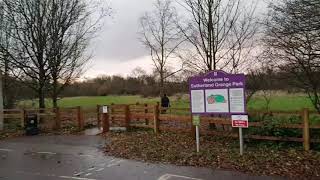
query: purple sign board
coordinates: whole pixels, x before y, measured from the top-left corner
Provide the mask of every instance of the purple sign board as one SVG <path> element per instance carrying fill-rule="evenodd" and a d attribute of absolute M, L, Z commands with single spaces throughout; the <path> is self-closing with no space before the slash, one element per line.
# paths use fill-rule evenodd
<path fill-rule="evenodd" d="M 245 89 L 245 74 L 229 74 L 223 71 L 212 71 L 202 76 L 195 76 L 189 79 L 189 85 L 191 107 L 192 114 L 246 114 Z"/>

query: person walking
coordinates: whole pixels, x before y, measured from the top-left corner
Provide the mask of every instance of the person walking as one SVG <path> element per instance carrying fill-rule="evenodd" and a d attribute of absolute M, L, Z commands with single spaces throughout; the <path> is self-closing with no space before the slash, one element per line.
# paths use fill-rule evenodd
<path fill-rule="evenodd" d="M 166 113 L 166 111 L 170 106 L 170 101 L 166 94 L 165 93 L 161 99 L 161 110 L 162 108 L 161 113 L 165 114 L 163 113 Z"/>

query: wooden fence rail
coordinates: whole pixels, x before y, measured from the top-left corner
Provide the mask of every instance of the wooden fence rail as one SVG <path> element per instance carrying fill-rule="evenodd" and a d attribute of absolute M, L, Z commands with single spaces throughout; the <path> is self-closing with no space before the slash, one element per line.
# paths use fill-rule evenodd
<path fill-rule="evenodd" d="M 102 105 L 98 105 L 93 109 L 85 109 L 81 107 L 64 108 L 32 109 L 7 109 L 3 110 L 3 117 L 8 120 L 13 119 L 19 119 L 21 127 L 24 127 L 26 115 L 31 113 L 36 114 L 40 117 L 49 117 L 54 119 L 54 129 L 58 129 L 62 128 L 64 122 L 68 121 L 78 127 L 79 130 L 83 130 L 88 122 L 88 116 L 89 112 L 92 122 L 92 116 L 98 127 L 108 128 L 114 126 L 122 126 L 127 128 L 134 127 L 152 128 L 156 134 L 162 131 L 174 131 L 189 132 L 194 136 L 195 128 L 192 124 L 192 117 L 189 111 L 189 108 L 160 108 L 159 103 L 155 104 L 114 104 L 108 105 L 108 114 L 102 114 Z M 290 112 L 280 111 L 250 111 L 248 116 L 261 115 L 265 115 L 265 114 L 277 116 L 292 115 L 301 117 L 302 122 L 293 124 L 294 123 L 276 124 L 272 125 L 273 128 L 286 129 L 299 129 L 303 137 L 285 137 L 267 136 L 256 134 L 246 134 L 244 138 L 251 139 L 277 141 L 283 141 L 302 142 L 305 150 L 310 150 L 310 143 L 320 143 L 320 139 L 311 138 L 313 130 L 320 130 L 320 124 L 310 124 L 310 115 L 319 115 L 314 111 L 310 111 L 307 109 L 303 109 L 300 111 L 294 111 Z M 234 137 L 238 137 L 238 134 L 233 131 L 231 127 L 231 121 L 229 117 L 220 117 L 200 116 L 201 124 L 201 133 L 210 135 Z M 265 122 L 249 122 L 249 128 L 262 128 L 266 126 Z M 221 129 L 210 130 L 208 124 L 213 124 Z"/>

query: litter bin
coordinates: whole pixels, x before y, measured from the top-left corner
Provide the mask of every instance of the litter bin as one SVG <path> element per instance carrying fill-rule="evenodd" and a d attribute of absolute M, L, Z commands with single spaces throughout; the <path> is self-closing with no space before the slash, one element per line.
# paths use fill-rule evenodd
<path fill-rule="evenodd" d="M 35 114 L 30 114 L 26 115 L 25 123 L 26 122 L 25 128 L 26 134 L 26 135 L 30 136 L 34 135 L 38 135 L 39 133 L 38 122 L 37 115 Z"/>

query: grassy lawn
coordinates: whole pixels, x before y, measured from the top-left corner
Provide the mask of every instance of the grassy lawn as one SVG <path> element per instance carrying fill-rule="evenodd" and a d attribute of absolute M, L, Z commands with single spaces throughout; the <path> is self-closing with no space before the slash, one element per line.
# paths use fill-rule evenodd
<path fill-rule="evenodd" d="M 275 96 L 271 98 L 270 105 L 270 110 L 274 110 L 289 111 L 301 110 L 303 108 L 308 108 L 314 110 L 313 106 L 311 102 L 307 96 L 297 95 L 287 95 L 285 96 Z M 265 109 L 266 105 L 265 100 L 261 97 L 257 96 L 248 102 L 248 109 L 251 110 L 256 110 Z"/>
<path fill-rule="evenodd" d="M 143 103 L 155 103 L 160 101 L 160 98 L 144 98 L 140 96 L 96 96 L 92 97 L 75 97 L 63 98 L 58 101 L 60 107 L 70 107 L 81 106 L 85 108 L 94 108 L 98 104 L 109 104 L 113 103 L 118 104 L 135 104 L 136 102 Z M 314 109 L 310 101 L 306 95 L 300 95 L 276 95 L 272 97 L 269 105 L 271 110 L 280 110 L 287 111 L 300 110 L 303 108 L 307 108 Z M 265 109 L 266 105 L 265 101 L 261 96 L 257 95 L 251 99 L 248 103 L 248 110 L 258 110 Z M 187 96 L 183 96 L 182 98 L 170 97 L 172 107 L 179 108 L 189 108 L 189 100 Z M 27 100 L 25 101 L 21 101 L 18 106 L 21 107 L 28 107 L 37 106 L 37 100 Z M 47 107 L 51 107 L 51 103 L 50 100 L 46 100 Z"/>
<path fill-rule="evenodd" d="M 58 105 L 61 107 L 73 107 L 80 106 L 86 108 L 92 108 L 99 104 L 102 105 L 106 104 L 107 105 L 112 103 L 117 104 L 133 104 L 137 102 L 142 103 L 155 103 L 160 100 L 156 98 L 143 98 L 139 96 L 85 96 L 81 97 L 71 97 L 63 98 L 58 101 Z M 37 100 L 24 100 L 26 101 L 22 101 L 17 105 L 20 107 L 33 107 L 31 106 L 37 107 Z M 52 105 L 51 100 L 47 99 L 46 102 L 46 106 L 48 107 L 52 107 Z"/>

